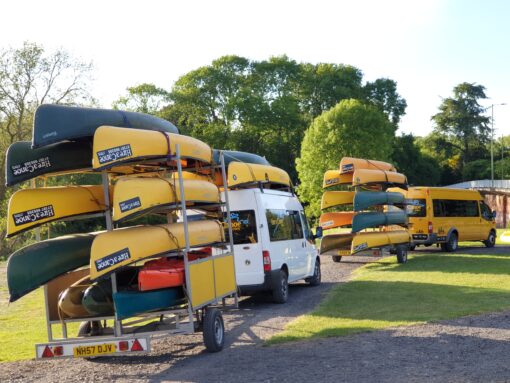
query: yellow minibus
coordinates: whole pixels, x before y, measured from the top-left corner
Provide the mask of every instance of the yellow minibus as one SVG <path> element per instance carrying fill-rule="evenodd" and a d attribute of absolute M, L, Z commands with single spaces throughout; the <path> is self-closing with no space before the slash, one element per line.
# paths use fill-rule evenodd
<path fill-rule="evenodd" d="M 496 213 L 491 210 L 479 192 L 474 190 L 433 187 L 410 187 L 406 193 L 406 208 L 409 218 L 409 230 L 412 235 L 411 249 L 419 245 L 429 246 L 438 243 L 444 251 L 454 252 L 457 248 L 459 241 L 482 241 L 487 248 L 495 246 L 496 236 L 495 219 Z"/>

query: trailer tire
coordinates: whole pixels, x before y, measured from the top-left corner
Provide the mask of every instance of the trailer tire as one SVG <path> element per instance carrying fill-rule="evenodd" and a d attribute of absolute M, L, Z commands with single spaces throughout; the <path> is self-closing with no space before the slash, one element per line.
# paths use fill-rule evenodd
<path fill-rule="evenodd" d="M 342 258 L 342 256 L 334 255 L 332 257 L 333 262 L 338 263 L 340 263 Z"/>
<path fill-rule="evenodd" d="M 80 323 L 77 336 L 80 337 L 90 336 L 91 328 L 92 326 L 90 321 L 84 321 Z"/>
<path fill-rule="evenodd" d="M 397 262 L 401 264 L 406 263 L 408 259 L 408 251 L 407 246 L 397 246 L 396 248 L 396 252 Z"/>
<path fill-rule="evenodd" d="M 206 309 L 203 326 L 203 338 L 205 346 L 208 352 L 218 352 L 222 350 L 224 345 L 225 334 L 225 330 L 222 315 L 219 309 L 215 308 Z"/>

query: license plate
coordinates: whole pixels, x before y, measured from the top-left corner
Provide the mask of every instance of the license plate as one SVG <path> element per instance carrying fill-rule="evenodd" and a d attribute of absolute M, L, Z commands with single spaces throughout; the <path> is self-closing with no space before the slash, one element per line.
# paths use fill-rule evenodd
<path fill-rule="evenodd" d="M 350 250 L 338 250 L 337 253 L 337 255 L 342 256 L 346 256 L 350 255 Z"/>
<path fill-rule="evenodd" d="M 87 357 L 105 354 L 115 353 L 116 349 L 116 345 L 113 343 L 107 343 L 105 344 L 100 344 L 85 346 L 78 346 L 73 348 L 74 357 Z"/>

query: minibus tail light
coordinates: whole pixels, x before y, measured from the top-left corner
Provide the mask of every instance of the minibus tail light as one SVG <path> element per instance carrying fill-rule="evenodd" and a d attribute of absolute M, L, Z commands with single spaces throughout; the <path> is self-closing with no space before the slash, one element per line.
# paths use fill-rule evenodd
<path fill-rule="evenodd" d="M 262 252 L 263 258 L 263 266 L 264 272 L 268 272 L 271 271 L 271 260 L 269 251 L 265 250 Z"/>
<path fill-rule="evenodd" d="M 428 222 L 428 233 L 431 234 L 433 233 L 433 226 L 432 222 Z"/>

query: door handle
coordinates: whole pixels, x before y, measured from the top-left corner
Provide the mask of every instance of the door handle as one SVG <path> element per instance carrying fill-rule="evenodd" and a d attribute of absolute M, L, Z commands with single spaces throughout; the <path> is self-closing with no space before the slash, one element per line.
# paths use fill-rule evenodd
<path fill-rule="evenodd" d="M 251 248 L 248 246 L 243 246 L 244 251 L 245 250 L 249 250 Z"/>

